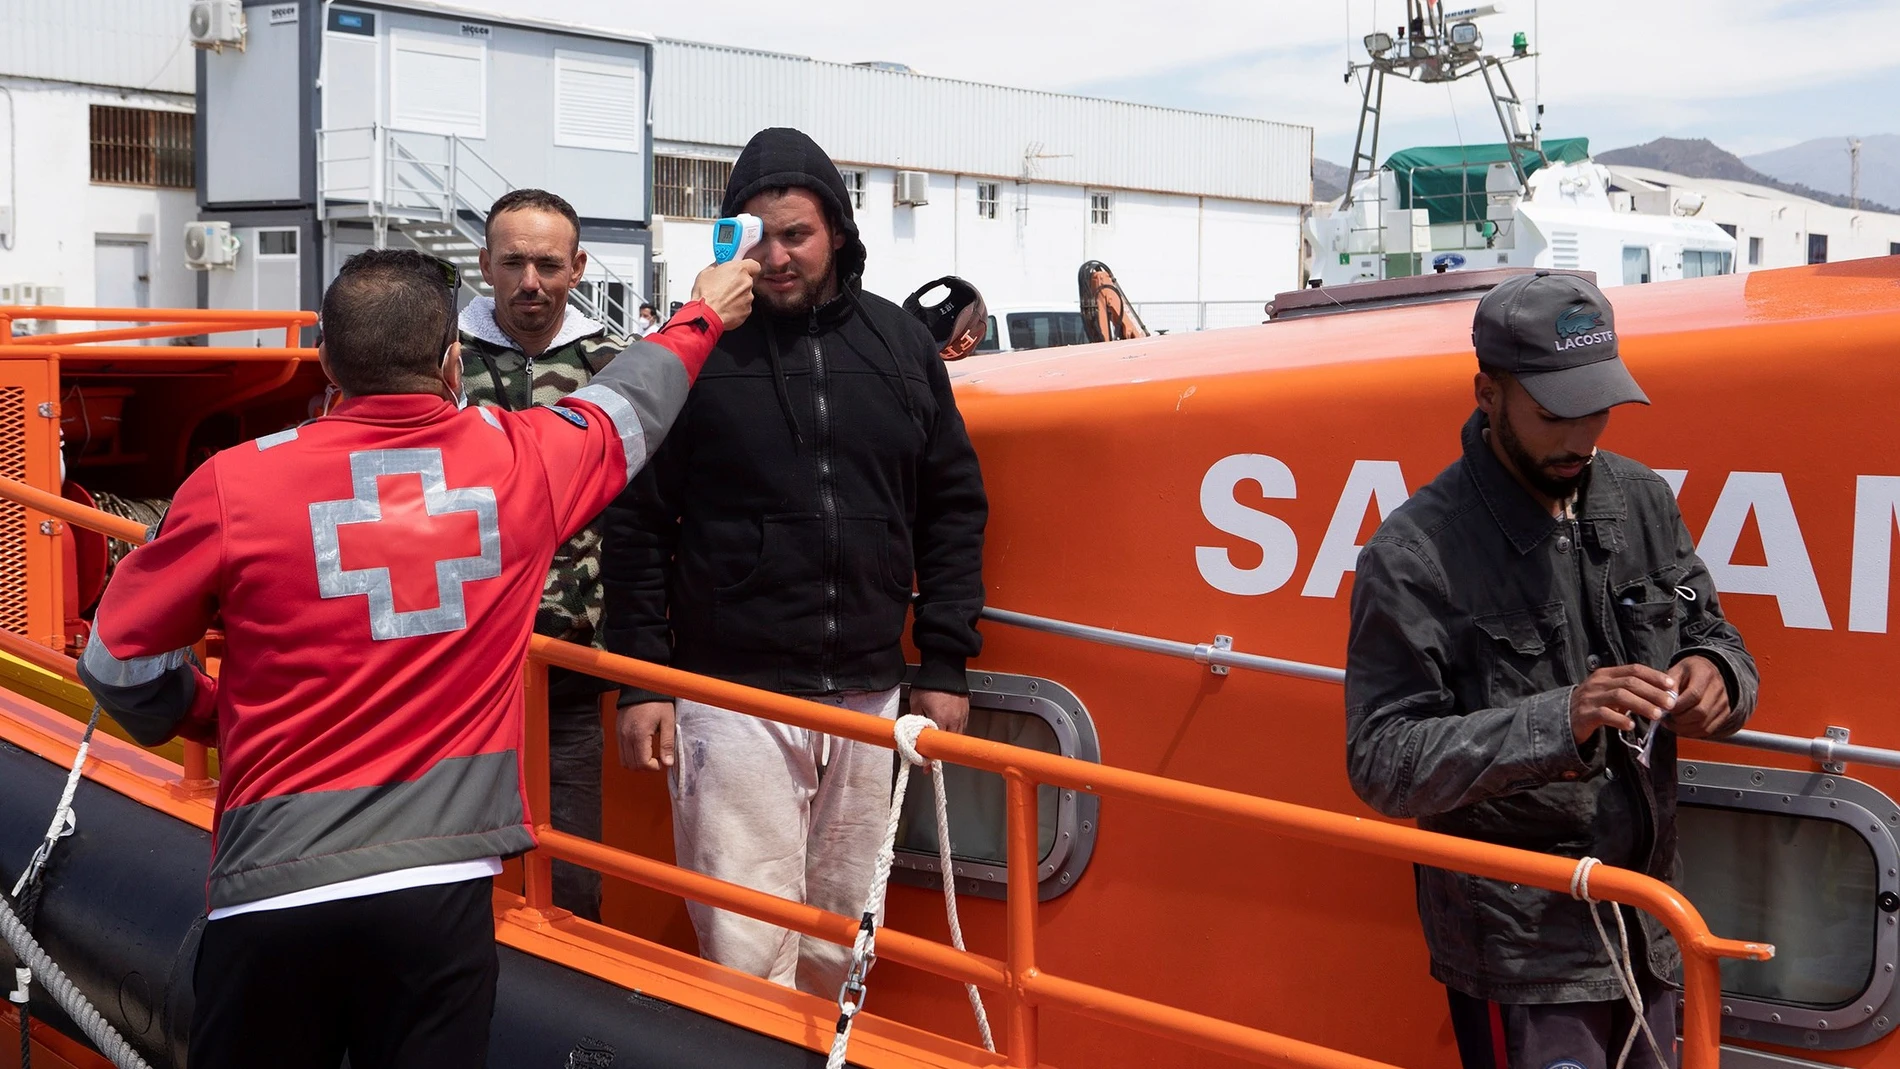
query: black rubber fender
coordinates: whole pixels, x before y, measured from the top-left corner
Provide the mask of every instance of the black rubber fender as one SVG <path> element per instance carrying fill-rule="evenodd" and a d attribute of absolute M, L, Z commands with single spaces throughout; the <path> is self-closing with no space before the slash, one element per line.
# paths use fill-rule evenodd
<path fill-rule="evenodd" d="M 48 868 L 34 935 L 98 1009 L 157 1069 L 183 1069 L 192 1010 L 191 973 L 202 928 L 210 842 L 206 832 L 85 779 L 75 795 L 76 832 L 60 841 Z M 822 1055 L 503 946 L 499 948 L 500 970 L 489 1063 L 495 1069 L 677 1069 L 744 1066 L 765 1069 L 814 1069 L 825 1064 Z M 0 890 L 9 890 L 43 836 L 64 783 L 66 770 L 15 746 L 0 744 Z M 33 1014 L 82 1043 L 82 1035 L 37 984 L 31 1002 Z M 14 955 L 0 943 L 0 975 L 10 990 Z"/>

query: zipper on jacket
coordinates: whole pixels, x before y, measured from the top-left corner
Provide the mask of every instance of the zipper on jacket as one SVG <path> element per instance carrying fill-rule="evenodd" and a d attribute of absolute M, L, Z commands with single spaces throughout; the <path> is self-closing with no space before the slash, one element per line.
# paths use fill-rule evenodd
<path fill-rule="evenodd" d="M 833 476 L 832 440 L 828 400 L 828 374 L 822 345 L 819 339 L 819 323 L 816 309 L 811 312 L 808 328 L 813 368 L 812 386 L 816 428 L 815 459 L 820 508 L 824 534 L 824 585 L 825 603 L 820 664 L 820 687 L 825 694 L 834 692 L 833 672 L 839 629 L 839 580 L 841 549 Z"/>

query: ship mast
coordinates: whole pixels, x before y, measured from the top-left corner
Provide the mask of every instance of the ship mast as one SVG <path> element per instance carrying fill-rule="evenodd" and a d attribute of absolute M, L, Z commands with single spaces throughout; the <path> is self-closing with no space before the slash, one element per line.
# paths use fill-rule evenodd
<path fill-rule="evenodd" d="M 1364 71 L 1362 107 L 1342 208 L 1352 206 L 1355 182 L 1376 172 L 1385 76 L 1389 74 L 1424 83 L 1452 82 L 1477 73 L 1482 76 L 1489 91 L 1521 193 L 1528 187 L 1527 160 L 1532 157 L 1548 164 L 1541 147 L 1540 124 L 1526 128 L 1523 104 L 1506 70 L 1506 63 L 1531 56 L 1525 34 L 1515 34 L 1511 56 L 1486 55 L 1482 51 L 1483 39 L 1474 20 L 1500 11 L 1494 4 L 1447 12 L 1442 0 L 1407 0 L 1407 22 L 1393 35 L 1377 30 L 1362 39 L 1370 59 L 1361 63 L 1349 63 L 1346 81 Z"/>

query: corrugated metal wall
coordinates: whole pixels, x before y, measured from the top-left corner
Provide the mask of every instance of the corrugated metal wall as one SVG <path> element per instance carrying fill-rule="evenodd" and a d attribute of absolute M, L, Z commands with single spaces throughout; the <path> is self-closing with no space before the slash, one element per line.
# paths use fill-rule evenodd
<path fill-rule="evenodd" d="M 0 0 L 0 74 L 172 93 L 193 93 L 195 56 L 187 35 L 189 8 L 188 0 Z"/>
<path fill-rule="evenodd" d="M 1312 132 L 1308 127 L 973 83 L 682 41 L 661 40 L 655 49 L 654 136 L 659 141 L 738 147 L 765 126 L 792 125 L 808 132 L 838 161 L 924 170 L 1285 203 L 1310 201 Z"/>

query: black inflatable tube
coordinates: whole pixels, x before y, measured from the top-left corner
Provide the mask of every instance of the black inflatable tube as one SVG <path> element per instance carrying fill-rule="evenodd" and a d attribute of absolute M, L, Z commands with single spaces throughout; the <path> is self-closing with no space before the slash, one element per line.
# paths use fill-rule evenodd
<path fill-rule="evenodd" d="M 54 852 L 35 929 L 36 937 L 107 1019 L 158 1069 L 184 1069 L 187 1031 L 192 1010 L 191 969 L 201 928 L 209 837 L 205 832 L 89 781 L 82 781 L 75 800 L 77 830 Z M 546 960 L 503 947 L 489 1063 L 495 1069 L 683 1069 L 716 1066 L 811 1069 L 825 1063 L 822 1055 L 614 985 Z M 44 833 L 64 782 L 65 768 L 0 741 L 0 890 L 9 890 Z M 32 1013 L 77 1040 L 85 1040 L 38 986 L 33 990 Z M 0 943 L 0 975 L 10 990 L 14 956 Z"/>

